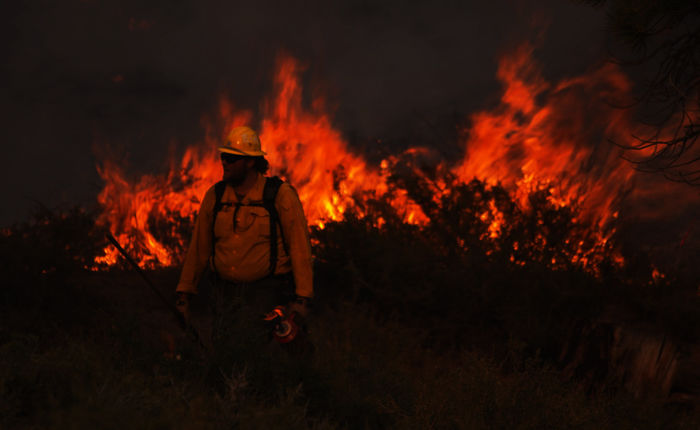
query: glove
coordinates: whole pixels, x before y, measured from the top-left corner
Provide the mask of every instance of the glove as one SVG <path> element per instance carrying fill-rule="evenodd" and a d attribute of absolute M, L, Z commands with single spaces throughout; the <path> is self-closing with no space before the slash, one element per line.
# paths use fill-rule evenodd
<path fill-rule="evenodd" d="M 190 321 L 190 300 L 191 294 L 184 292 L 176 292 L 176 301 L 175 305 L 177 309 L 183 317 L 185 324 L 189 325 Z"/>
<path fill-rule="evenodd" d="M 287 313 L 297 313 L 300 317 L 305 318 L 309 315 L 309 306 L 310 298 L 305 297 L 301 296 L 296 296 L 296 299 L 287 305 Z"/>

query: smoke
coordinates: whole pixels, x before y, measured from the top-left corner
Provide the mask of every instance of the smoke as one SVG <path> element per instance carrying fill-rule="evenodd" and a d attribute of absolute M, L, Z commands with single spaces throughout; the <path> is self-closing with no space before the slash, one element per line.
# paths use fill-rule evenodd
<path fill-rule="evenodd" d="M 269 92 L 275 59 L 282 49 L 306 65 L 309 92 L 323 91 L 335 109 L 335 125 L 344 133 L 362 138 L 402 139 L 422 128 L 425 136 L 446 117 L 445 128 L 453 126 L 451 118 L 487 105 L 499 88 L 495 75 L 498 57 L 516 43 L 543 34 L 540 56 L 550 75 L 572 74 L 603 58 L 603 17 L 600 11 L 573 3 L 550 1 L 534 6 L 527 1 L 445 2 L 433 6 L 422 2 L 243 2 L 182 0 L 174 2 L 67 0 L 60 3 L 46 0 L 7 5 L 2 28 L 5 61 L 0 74 L 5 90 L 0 102 L 4 149 L 1 192 L 9 201 L 0 215 L 2 225 L 22 218 L 36 201 L 47 205 L 92 203 L 102 184 L 94 169 L 93 144 L 105 145 L 137 173 L 164 170 L 170 148 L 180 149 L 203 139 L 202 116 L 213 113 L 222 94 L 241 107 L 255 111 Z"/>

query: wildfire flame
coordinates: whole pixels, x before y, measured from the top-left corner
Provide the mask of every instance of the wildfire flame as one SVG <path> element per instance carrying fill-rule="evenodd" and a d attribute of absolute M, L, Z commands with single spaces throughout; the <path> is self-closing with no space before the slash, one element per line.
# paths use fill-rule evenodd
<path fill-rule="evenodd" d="M 531 58 L 532 48 L 524 45 L 512 55 L 502 59 L 498 72 L 504 90 L 500 105 L 493 109 L 471 115 L 471 127 L 464 130 L 465 157 L 450 168 L 444 162 L 440 167 L 452 176 L 434 180 L 434 202 L 439 203 L 457 183 L 465 183 L 476 178 L 491 186 L 504 186 L 524 211 L 529 209 L 528 197 L 533 191 L 547 190 L 549 202 L 559 207 L 576 207 L 578 220 L 593 228 L 597 244 L 584 246 L 583 240 L 570 259 L 586 268 L 594 264 L 594 254 L 603 248 L 609 249 L 608 242 L 614 231 L 612 223 L 617 216 L 617 200 L 630 188 L 635 171 L 620 159 L 620 154 L 606 138 L 627 139 L 630 129 L 622 111 L 613 109 L 599 100 L 623 100 L 629 89 L 629 82 L 615 66 L 608 65 L 584 76 L 566 80 L 554 85 L 545 81 Z M 325 222 L 342 220 L 349 209 L 363 217 L 360 200 L 385 198 L 406 223 L 426 225 L 431 221 L 405 190 L 390 185 L 388 180 L 397 159 L 389 156 L 378 166 L 369 165 L 361 156 L 350 151 L 340 132 L 334 129 L 320 99 L 315 100 L 307 110 L 302 104 L 299 63 L 292 58 L 283 56 L 277 66 L 274 97 L 267 103 L 259 131 L 273 174 L 280 175 L 297 189 L 309 223 L 323 228 Z M 209 187 L 221 178 L 221 168 L 216 149 L 220 138 L 232 127 L 251 123 L 252 114 L 233 110 L 232 103 L 221 101 L 220 114 L 225 123 L 223 130 L 209 125 L 204 144 L 191 146 L 165 177 L 146 175 L 135 181 L 129 181 L 121 167 L 107 160 L 97 168 L 106 185 L 97 198 L 105 210 L 99 221 L 107 226 L 144 267 L 169 266 L 178 263 L 189 239 L 182 234 L 179 225 L 193 222 L 201 198 Z M 509 228 L 496 202 L 491 200 L 479 217 L 488 227 L 483 240 L 495 240 Z M 105 255 L 95 259 L 98 265 L 111 265 L 117 261 L 116 249 L 106 247 Z M 155 226 L 162 228 L 171 242 L 161 244 L 152 233 Z M 419 155 L 424 148 L 414 148 L 408 151 Z M 380 218 L 375 222 L 378 228 L 385 222 Z M 516 242 L 514 252 L 524 245 Z"/>
<path fill-rule="evenodd" d="M 261 136 L 268 153 L 267 157 L 273 167 L 274 172 L 286 178 L 297 190 L 304 207 L 308 222 L 321 226 L 326 220 L 341 221 L 347 208 L 355 206 L 355 197 L 361 194 L 369 194 L 379 198 L 389 190 L 385 177 L 378 168 L 369 166 L 360 156 L 348 152 L 347 145 L 338 131 L 333 128 L 327 114 L 319 110 L 308 112 L 302 108 L 301 88 L 298 79 L 298 63 L 289 57 L 281 62 L 275 78 L 278 96 L 262 122 Z M 403 212 L 405 221 L 415 223 L 428 222 L 419 207 L 405 199 L 396 202 L 395 207 Z M 312 106 L 323 106 L 322 100 L 316 100 Z"/>
<path fill-rule="evenodd" d="M 622 150 L 606 141 L 611 138 L 619 142 L 628 142 L 631 128 L 623 111 L 612 107 L 609 103 L 625 100 L 631 87 L 624 74 L 610 63 L 591 73 L 552 85 L 544 80 L 532 58 L 532 46 L 524 45 L 512 55 L 502 59 L 497 74 L 505 88 L 499 106 L 493 110 L 480 112 L 472 116 L 472 127 L 467 131 L 468 137 L 465 142 L 465 158 L 452 169 L 462 182 L 478 178 L 492 185 L 500 184 L 510 189 L 519 205 L 525 209 L 529 206 L 528 198 L 534 190 L 547 190 L 549 202 L 559 207 L 577 207 L 580 220 L 594 227 L 598 244 L 605 245 L 615 231 L 612 222 L 619 216 L 616 208 L 620 198 L 632 185 L 635 171 L 629 164 L 621 160 Z M 489 212 L 483 213 L 483 220 L 492 222 L 489 229 L 491 238 L 497 237 L 502 227 L 502 216 L 492 203 Z M 581 242 L 579 252 L 570 257 L 587 267 L 596 247 L 582 248 Z M 622 262 L 621 256 L 617 255 L 618 264 Z"/>
<path fill-rule="evenodd" d="M 275 80 L 276 93 L 263 118 L 260 134 L 273 174 L 279 175 L 294 185 L 303 204 L 308 222 L 323 228 L 324 222 L 342 220 L 348 207 L 356 208 L 355 198 L 362 195 L 378 198 L 388 193 L 387 172 L 379 168 L 370 166 L 358 155 L 352 153 L 338 131 L 333 128 L 327 114 L 319 109 L 308 111 L 303 108 L 299 78 L 299 65 L 293 58 L 285 57 L 280 60 Z M 142 267 L 169 266 L 173 264 L 186 245 L 187 238 L 181 236 L 172 222 L 167 236 L 178 239 L 173 249 L 157 241 L 151 232 L 154 223 L 175 217 L 192 222 L 199 206 L 199 200 L 210 186 L 221 179 L 221 167 L 218 154 L 219 134 L 213 133 L 210 126 L 204 145 L 188 148 L 178 166 L 173 166 L 166 177 L 144 176 L 136 182 L 128 181 L 122 169 L 113 162 L 105 161 L 97 170 L 106 184 L 97 199 L 105 209 L 98 222 L 107 225 L 119 241 L 136 256 Z M 429 221 L 419 207 L 400 191 L 392 194 L 392 204 L 407 223 L 424 224 Z M 224 100 L 220 103 L 220 114 L 224 121 L 226 131 L 236 126 L 248 124 L 252 115 L 247 112 L 234 112 L 231 104 Z M 118 251 L 108 246 L 104 254 L 94 261 L 99 265 L 112 265 L 119 259 Z M 316 100 L 312 105 L 322 106 L 321 100 Z"/>

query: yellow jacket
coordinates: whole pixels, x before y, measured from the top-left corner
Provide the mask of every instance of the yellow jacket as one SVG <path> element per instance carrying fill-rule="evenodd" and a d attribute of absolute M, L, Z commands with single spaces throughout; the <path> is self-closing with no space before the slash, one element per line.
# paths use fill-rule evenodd
<path fill-rule="evenodd" d="M 251 282 L 264 278 L 269 274 L 270 264 L 269 222 L 271 217 L 264 207 L 244 205 L 262 201 L 265 177 L 260 173 L 255 184 L 240 201 L 233 188 L 227 185 L 222 197 L 222 202 L 232 204 L 223 206 L 217 215 L 214 233 L 217 237 L 214 262 L 217 272 L 221 278 L 234 282 Z M 277 241 L 278 253 L 275 275 L 293 272 L 297 296 L 313 297 L 313 282 L 311 248 L 306 220 L 301 203 L 294 189 L 289 184 L 285 183 L 280 186 L 275 202 L 282 230 L 281 235 L 278 227 Z M 211 267 L 213 210 L 215 203 L 215 193 L 213 185 L 206 193 L 202 202 L 176 291 L 181 292 L 196 293 L 198 283 L 207 264 Z M 236 213 L 236 231 L 233 230 L 234 205 L 239 202 L 243 204 Z M 284 243 L 286 243 L 289 253 L 285 250 Z"/>

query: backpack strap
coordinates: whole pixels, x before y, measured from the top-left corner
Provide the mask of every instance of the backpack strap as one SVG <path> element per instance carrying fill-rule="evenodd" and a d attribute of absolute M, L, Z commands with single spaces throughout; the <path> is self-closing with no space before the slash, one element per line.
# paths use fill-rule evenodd
<path fill-rule="evenodd" d="M 211 265 L 212 265 L 214 274 L 218 276 L 215 264 L 215 253 L 216 243 L 217 239 L 215 233 L 215 225 L 217 216 L 223 206 L 222 199 L 226 187 L 226 183 L 224 181 L 220 181 L 215 184 L 214 188 L 215 194 L 215 203 L 213 209 L 213 214 L 211 228 L 211 242 L 212 246 L 211 255 Z"/>
<path fill-rule="evenodd" d="M 264 185 L 262 206 L 267 210 L 270 216 L 270 275 L 273 275 L 276 268 L 278 252 L 277 245 L 277 226 L 280 225 L 280 231 L 282 231 L 282 227 L 275 204 L 276 197 L 280 187 L 285 182 L 276 175 L 271 177 L 267 177 Z M 215 235 L 215 225 L 217 216 L 224 205 L 222 199 L 226 185 L 225 181 L 221 181 L 216 183 L 214 187 L 215 193 L 215 202 L 213 212 L 211 232 L 212 242 L 211 260 L 214 273 L 217 273 L 215 265 L 215 249 L 217 239 Z M 233 218 L 233 227 L 235 231 L 236 218 L 236 214 L 241 205 L 237 203 Z M 286 241 L 282 233 L 282 239 L 285 250 L 287 249 Z M 260 206 L 259 202 L 258 204 L 250 204 L 245 206 Z"/>
<path fill-rule="evenodd" d="M 263 206 L 268 212 L 270 216 L 270 275 L 274 274 L 276 268 L 278 248 L 277 247 L 277 225 L 280 225 L 280 231 L 282 231 L 282 227 L 280 222 L 279 215 L 275 205 L 275 200 L 280 187 L 284 182 L 277 176 L 273 176 L 271 177 L 266 177 L 263 193 Z M 283 246 L 287 249 L 286 242 L 282 233 Z"/>

